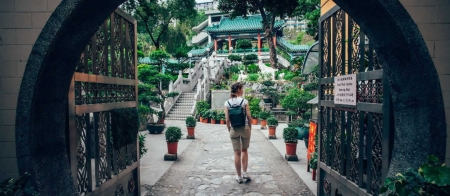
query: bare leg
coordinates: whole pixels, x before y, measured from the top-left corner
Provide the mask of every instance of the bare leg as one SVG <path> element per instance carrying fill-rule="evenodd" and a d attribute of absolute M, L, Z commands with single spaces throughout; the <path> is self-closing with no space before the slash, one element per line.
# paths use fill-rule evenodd
<path fill-rule="evenodd" d="M 241 151 L 239 150 L 235 150 L 234 153 L 234 160 L 235 166 L 237 173 L 238 176 L 241 176 Z"/>
<path fill-rule="evenodd" d="M 247 149 L 242 149 L 242 162 L 243 172 L 247 172 L 248 160 L 248 154 Z"/>

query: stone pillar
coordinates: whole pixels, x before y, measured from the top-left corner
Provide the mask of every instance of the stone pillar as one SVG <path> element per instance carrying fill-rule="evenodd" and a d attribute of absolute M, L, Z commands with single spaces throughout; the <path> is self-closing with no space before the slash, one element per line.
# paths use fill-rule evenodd
<path fill-rule="evenodd" d="M 273 36 L 273 39 L 274 47 L 277 48 L 276 40 L 276 36 Z"/>
<path fill-rule="evenodd" d="M 217 42 L 217 38 L 215 38 L 214 41 L 214 51 L 217 52 L 217 46 L 218 48 Z"/>

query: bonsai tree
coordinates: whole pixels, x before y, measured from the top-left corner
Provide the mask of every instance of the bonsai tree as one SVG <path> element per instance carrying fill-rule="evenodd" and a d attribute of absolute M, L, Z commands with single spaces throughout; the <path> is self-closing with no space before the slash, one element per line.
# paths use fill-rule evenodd
<path fill-rule="evenodd" d="M 180 128 L 179 127 L 171 126 L 170 128 L 169 126 L 165 132 L 165 134 L 166 142 L 170 143 L 177 142 L 181 139 L 182 133 Z"/>
<path fill-rule="evenodd" d="M 300 90 L 296 88 L 292 88 L 294 89 L 289 90 L 286 96 L 282 101 L 281 104 L 283 108 L 297 113 L 297 116 L 301 116 L 304 112 L 308 111 L 311 107 L 307 102 L 315 97 L 314 95 L 307 92 L 303 90 Z"/>
<path fill-rule="evenodd" d="M 267 111 L 263 111 L 259 112 L 259 119 L 263 120 L 267 120 L 271 115 L 271 113 Z"/>
<path fill-rule="evenodd" d="M 231 62 L 242 61 L 242 57 L 238 55 L 229 55 L 228 58 Z"/>
<path fill-rule="evenodd" d="M 267 123 L 269 127 L 276 127 L 278 126 L 278 122 L 277 118 L 276 118 L 273 116 L 272 116 L 267 119 Z"/>
<path fill-rule="evenodd" d="M 166 112 L 164 105 L 166 98 L 178 96 L 179 92 L 172 92 L 164 94 L 162 90 L 162 84 L 170 82 L 173 78 L 170 76 L 165 74 L 161 74 L 158 68 L 160 68 L 162 73 L 162 68 L 165 61 L 164 59 L 168 58 L 168 54 L 163 51 L 156 51 L 151 54 L 152 59 L 157 61 L 157 66 L 153 66 L 142 64 L 138 66 L 138 78 L 143 84 L 141 87 L 139 94 L 142 95 L 142 99 L 140 96 L 140 102 L 145 105 L 150 105 L 152 102 L 160 105 L 161 111 L 158 113 L 156 113 L 158 115 L 158 119 L 157 123 L 160 124 L 164 120 Z M 150 110 L 151 114 L 155 114 L 154 110 Z M 152 121 L 153 123 L 153 118 L 149 117 Z"/>
<path fill-rule="evenodd" d="M 186 126 L 189 127 L 195 127 L 196 125 L 196 121 L 194 117 L 190 116 L 188 116 L 185 121 L 186 122 Z"/>

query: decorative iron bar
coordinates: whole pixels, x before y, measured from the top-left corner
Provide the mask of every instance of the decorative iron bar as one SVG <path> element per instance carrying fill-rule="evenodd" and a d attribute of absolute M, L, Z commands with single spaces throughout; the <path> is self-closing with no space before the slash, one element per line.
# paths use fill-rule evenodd
<path fill-rule="evenodd" d="M 77 129 L 77 141 L 76 139 L 77 145 L 77 175 L 78 187 L 78 191 L 81 195 L 88 192 L 89 191 L 88 178 L 88 174 L 90 170 L 90 167 L 86 166 L 88 165 L 87 160 L 88 160 L 87 156 L 86 133 L 87 129 L 86 118 L 87 114 L 82 114 L 84 115 L 77 115 L 75 120 Z"/>
<path fill-rule="evenodd" d="M 129 101 L 135 101 L 136 99 L 135 86 L 129 85 L 102 84 L 102 83 L 79 82 L 75 82 L 75 97 L 76 105 L 91 104 L 111 103 Z"/>
<path fill-rule="evenodd" d="M 385 105 L 389 98 L 389 91 L 385 91 L 386 83 L 383 77 L 382 66 L 379 62 L 373 45 L 359 27 L 357 23 L 342 10 L 336 7 L 321 18 L 319 35 L 321 43 L 320 64 L 320 96 L 319 133 L 319 158 L 321 170 L 319 179 L 328 178 L 330 181 L 333 177 L 328 172 L 330 168 L 353 183 L 341 183 L 347 186 L 363 189 L 369 194 L 378 195 L 378 190 L 387 172 L 389 159 L 389 150 L 386 146 L 386 140 L 393 140 L 389 134 L 390 126 L 385 124 L 390 124 L 390 105 Z M 347 74 L 356 74 L 357 104 L 355 109 L 346 109 L 334 105 L 334 77 Z M 318 181 L 319 185 L 324 188 L 329 184 L 325 185 L 322 181 Z M 341 186 L 338 182 L 335 186 Z"/>

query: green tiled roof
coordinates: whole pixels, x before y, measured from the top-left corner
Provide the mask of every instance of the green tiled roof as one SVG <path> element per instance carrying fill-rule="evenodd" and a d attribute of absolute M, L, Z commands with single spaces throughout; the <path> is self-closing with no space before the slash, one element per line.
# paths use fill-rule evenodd
<path fill-rule="evenodd" d="M 298 52 L 307 52 L 309 48 L 309 46 L 307 45 L 295 45 L 284 39 L 280 37 L 277 37 L 277 45 L 279 45 L 283 47 L 287 52 L 297 53 Z"/>
<path fill-rule="evenodd" d="M 193 56 L 203 56 L 206 52 L 206 48 L 210 47 L 208 48 L 210 48 L 210 53 L 213 49 L 212 50 L 213 46 L 213 43 L 208 43 L 210 44 L 207 44 L 205 48 L 198 49 L 194 49 L 188 52 L 188 53 L 192 53 Z"/>
<path fill-rule="evenodd" d="M 154 60 L 153 60 L 149 57 L 143 57 L 145 58 L 140 58 L 139 61 L 140 64 L 155 64 L 158 63 Z M 172 59 L 168 59 L 167 62 L 170 63 L 178 63 L 178 60 Z"/>
<path fill-rule="evenodd" d="M 207 27 L 206 30 L 209 33 L 221 33 L 232 32 L 253 31 L 263 31 L 262 24 L 262 19 L 261 15 L 252 15 L 254 16 L 249 16 L 246 18 L 241 17 L 237 17 L 233 20 L 229 18 L 223 18 L 218 25 L 210 26 L 212 27 Z M 274 27 L 275 29 L 279 28 L 284 24 L 284 20 L 277 20 L 275 23 Z"/>

